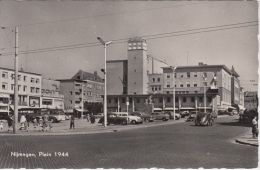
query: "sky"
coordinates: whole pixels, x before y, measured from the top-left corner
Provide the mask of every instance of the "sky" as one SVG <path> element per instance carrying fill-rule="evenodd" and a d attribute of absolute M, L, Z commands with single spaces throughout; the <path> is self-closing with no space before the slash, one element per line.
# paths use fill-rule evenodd
<path fill-rule="evenodd" d="M 100 69 L 104 67 L 104 48 L 96 38 L 100 37 L 105 41 L 114 41 L 107 48 L 107 60 L 122 60 L 127 59 L 127 42 L 130 38 L 141 37 L 147 40 L 147 54 L 166 62 L 170 65 L 179 66 L 196 65 L 200 62 L 210 65 L 226 65 L 229 69 L 233 66 L 240 76 L 241 85 L 248 91 L 256 91 L 258 82 L 258 2 L 239 1 L 228 1 L 214 2 L 206 1 L 122 1 L 54 1 L 19 1 L 0 1 L 0 27 L 6 27 L 0 30 L 0 67 L 14 68 L 14 63 L 15 27 L 18 27 L 19 67 L 26 71 L 41 74 L 43 78 L 60 79 L 69 79 L 80 69 L 93 73 L 98 70 L 98 75 L 104 77 Z"/>

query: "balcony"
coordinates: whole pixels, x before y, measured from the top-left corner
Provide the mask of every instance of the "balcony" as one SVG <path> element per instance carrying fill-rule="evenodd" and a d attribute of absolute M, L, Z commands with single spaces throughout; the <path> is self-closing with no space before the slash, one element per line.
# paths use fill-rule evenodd
<path fill-rule="evenodd" d="M 58 98 L 62 98 L 63 100 L 64 96 L 65 95 L 57 94 L 42 94 L 42 97 L 49 97 Z"/>

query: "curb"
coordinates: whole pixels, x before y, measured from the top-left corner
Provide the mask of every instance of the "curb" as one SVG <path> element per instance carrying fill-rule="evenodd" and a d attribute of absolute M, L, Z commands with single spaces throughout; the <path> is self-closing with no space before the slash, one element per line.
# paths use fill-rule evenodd
<path fill-rule="evenodd" d="M 251 143 L 247 142 L 244 142 L 238 139 L 236 139 L 236 143 L 238 143 L 246 145 L 254 146 L 258 147 L 260 145 Z"/>

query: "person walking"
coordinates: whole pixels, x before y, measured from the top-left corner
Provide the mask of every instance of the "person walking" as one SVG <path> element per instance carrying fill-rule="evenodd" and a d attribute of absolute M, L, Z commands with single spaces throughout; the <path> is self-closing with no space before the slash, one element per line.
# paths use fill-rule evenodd
<path fill-rule="evenodd" d="M 29 128 L 30 116 L 27 112 L 25 116 L 27 125 L 27 130 L 29 130 Z"/>
<path fill-rule="evenodd" d="M 258 126 L 257 121 L 255 116 L 253 116 L 252 123 L 252 129 L 253 137 L 254 139 L 258 137 Z"/>
<path fill-rule="evenodd" d="M 47 132 L 47 128 L 49 125 L 49 117 L 46 112 L 43 117 L 43 131 L 46 130 Z M 45 128 L 46 128 L 46 129 L 45 130 Z"/>
<path fill-rule="evenodd" d="M 92 112 L 91 115 L 90 119 L 92 124 L 95 123 L 95 118 Z"/>
<path fill-rule="evenodd" d="M 13 127 L 13 116 L 11 114 L 7 117 L 8 131 L 9 133 L 10 129 L 11 128 Z"/>
<path fill-rule="evenodd" d="M 3 121 L 0 121 L 0 131 L 2 131 L 4 126 L 3 123 Z"/>
<path fill-rule="evenodd" d="M 21 125 L 20 130 L 24 129 L 25 123 L 26 123 L 26 119 L 24 115 L 23 113 L 20 119 L 20 127 Z"/>
<path fill-rule="evenodd" d="M 70 120 L 70 129 L 72 129 L 72 126 L 74 130 L 75 128 L 75 122 L 74 115 L 71 115 Z"/>

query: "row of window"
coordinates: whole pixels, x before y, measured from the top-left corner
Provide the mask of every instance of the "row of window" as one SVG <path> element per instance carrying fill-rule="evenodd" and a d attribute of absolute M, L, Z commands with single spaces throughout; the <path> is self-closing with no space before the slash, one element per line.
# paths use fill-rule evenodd
<path fill-rule="evenodd" d="M 190 78 L 191 76 L 191 72 L 188 72 L 184 73 L 174 73 L 174 78 L 177 78 L 177 75 L 179 75 L 179 78 Z M 198 77 L 198 73 L 196 72 L 192 72 L 193 76 L 194 77 Z M 207 78 L 208 77 L 208 73 L 206 72 L 204 72 L 203 75 L 204 78 Z M 166 78 L 171 78 L 170 74 L 172 73 L 166 73 Z M 214 78 L 215 77 L 217 76 L 217 72 L 214 72 L 212 73 Z"/>
<path fill-rule="evenodd" d="M 30 92 L 33 93 L 40 93 L 40 88 L 34 87 L 30 87 Z M 23 89 L 21 85 L 18 85 L 18 91 L 28 92 L 27 91 L 27 86 L 25 85 L 24 84 Z M 2 89 L 4 90 L 8 90 L 8 84 L 3 82 L 2 85 Z M 11 90 L 14 90 L 14 86 L 16 85 L 12 84 L 11 85 Z"/>
<path fill-rule="evenodd" d="M 18 75 L 18 80 L 20 81 L 24 80 L 22 81 L 27 82 L 28 76 L 24 76 Z M 38 78 L 31 78 L 30 81 L 32 83 L 40 83 L 40 79 Z M 4 72 L 3 70 L 2 74 L 2 78 L 8 79 L 8 72 Z M 15 74 L 11 74 L 10 78 L 11 76 L 11 79 L 15 79 Z"/>
<path fill-rule="evenodd" d="M 194 104 L 195 100 L 195 97 L 182 97 L 181 96 L 180 101 L 184 103 L 189 102 L 193 102 Z M 118 103 L 118 99 L 116 98 L 109 98 L 108 101 L 108 103 L 112 103 L 112 100 L 114 100 L 114 103 Z M 169 103 L 172 103 L 173 102 L 171 97 L 167 97 L 165 101 L 165 102 Z M 212 102 L 212 98 L 211 96 L 207 96 L 207 97 L 206 101 L 208 102 Z M 204 102 L 204 97 L 198 97 L 198 102 Z M 140 98 L 136 98 L 136 103 L 140 103 L 141 101 L 141 99 Z M 177 103 L 179 102 L 179 98 L 177 96 L 175 99 L 176 104 Z M 159 98 L 159 103 L 163 103 L 163 98 Z M 126 99 L 124 98 L 122 98 L 122 103 L 126 103 Z M 129 103 L 132 103 L 132 98 L 129 98 Z M 155 99 L 154 98 L 152 103 L 155 103 Z M 147 99 L 144 99 L 144 101 L 145 103 Z"/>
<path fill-rule="evenodd" d="M 87 83 L 86 86 L 89 88 L 93 88 L 93 86 L 96 86 L 96 89 L 99 90 L 104 90 L 104 86 L 100 85 L 91 84 Z M 75 85 L 79 87 L 81 87 L 81 84 L 76 83 Z"/>

